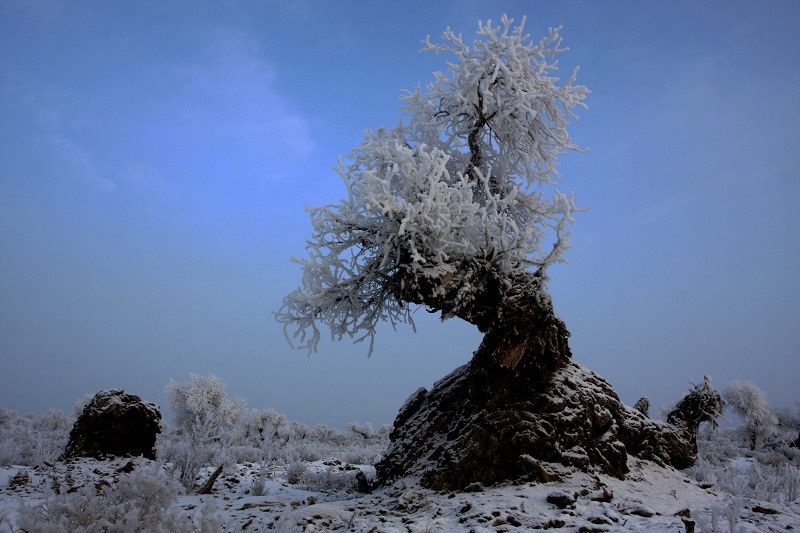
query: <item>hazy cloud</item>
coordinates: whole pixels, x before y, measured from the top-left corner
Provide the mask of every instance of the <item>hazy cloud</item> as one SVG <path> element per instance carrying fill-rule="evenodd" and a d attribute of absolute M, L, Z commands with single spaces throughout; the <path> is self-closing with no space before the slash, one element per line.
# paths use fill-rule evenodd
<path fill-rule="evenodd" d="M 289 101 L 281 95 L 275 83 L 276 74 L 269 62 L 260 52 L 257 42 L 242 32 L 223 28 L 210 33 L 208 62 L 178 69 L 178 75 L 184 80 L 178 119 L 188 136 L 215 140 L 218 149 L 226 149 L 265 168 L 269 168 L 283 161 L 298 161 L 308 157 L 314 149 L 314 143 L 308 121 L 292 110 Z"/>
<path fill-rule="evenodd" d="M 102 176 L 97 170 L 92 155 L 76 143 L 64 137 L 57 135 L 49 135 L 44 138 L 44 144 L 50 154 L 53 158 L 61 177 L 83 184 L 97 191 L 105 192 L 113 190 L 116 186 L 113 181 Z"/>
<path fill-rule="evenodd" d="M 128 164 L 122 169 L 119 180 L 121 185 L 125 185 L 131 190 L 150 199 L 155 202 L 162 205 L 170 205 L 174 204 L 178 196 L 178 191 L 176 187 L 163 177 L 162 172 L 152 164 L 141 162 L 133 162 Z"/>

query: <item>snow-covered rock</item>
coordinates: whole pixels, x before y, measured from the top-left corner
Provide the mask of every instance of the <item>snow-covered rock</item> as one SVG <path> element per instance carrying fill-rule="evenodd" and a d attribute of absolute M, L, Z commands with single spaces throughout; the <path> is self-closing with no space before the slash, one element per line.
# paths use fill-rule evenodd
<path fill-rule="evenodd" d="M 72 428 L 64 454 L 64 458 L 85 457 L 101 458 L 107 456 L 121 457 L 130 456 L 143 456 L 150 459 L 155 459 L 155 450 L 156 436 L 161 430 L 161 412 L 155 404 L 144 401 L 138 396 L 126 393 L 122 390 L 114 389 L 98 392 L 85 407 Z"/>
<path fill-rule="evenodd" d="M 419 477 L 422 485 L 436 489 L 461 490 L 475 482 L 491 485 L 502 481 L 523 480 L 551 481 L 575 469 L 588 472 L 596 471 L 622 478 L 628 470 L 628 455 L 679 468 L 687 468 L 695 462 L 696 452 L 693 435 L 682 427 L 652 420 L 638 410 L 625 406 L 607 381 L 572 360 L 566 326 L 554 313 L 551 301 L 537 278 L 520 279 L 505 298 L 472 360 L 435 384 L 431 390 L 418 390 L 406 401 L 395 420 L 389 448 L 376 469 L 382 483 L 409 476 Z"/>

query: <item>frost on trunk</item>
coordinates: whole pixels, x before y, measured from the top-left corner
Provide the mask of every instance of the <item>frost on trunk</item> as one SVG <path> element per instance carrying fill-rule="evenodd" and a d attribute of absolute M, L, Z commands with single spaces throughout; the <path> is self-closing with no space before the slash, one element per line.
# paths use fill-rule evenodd
<path fill-rule="evenodd" d="M 576 107 L 583 107 L 587 89 L 574 83 L 575 72 L 564 82 L 553 76 L 562 47 L 558 28 L 538 42 L 531 42 L 522 25 L 512 27 L 513 21 L 503 16 L 500 27 L 479 23 L 478 39 L 470 46 L 448 28 L 442 45 L 425 40 L 423 50 L 449 53 L 453 58 L 445 72 L 434 72 L 435 80 L 426 87 L 405 92 L 402 98 L 408 122 L 366 133 L 362 145 L 336 167 L 347 188 L 347 197 L 337 204 L 309 209 L 314 229 L 307 259 L 296 260 L 303 268 L 302 287 L 287 296 L 277 317 L 291 340 L 313 352 L 321 337 L 320 327 L 327 327 L 335 340 L 347 336 L 373 342 L 377 324 L 384 320 L 394 325 L 412 321 L 411 310 L 421 305 L 445 318 L 460 317 L 486 332 L 504 322 L 516 296 L 541 290 L 547 267 L 564 259 L 575 205 L 572 197 L 553 189 L 559 177 L 556 157 L 567 150 L 579 150 L 566 130 Z"/>

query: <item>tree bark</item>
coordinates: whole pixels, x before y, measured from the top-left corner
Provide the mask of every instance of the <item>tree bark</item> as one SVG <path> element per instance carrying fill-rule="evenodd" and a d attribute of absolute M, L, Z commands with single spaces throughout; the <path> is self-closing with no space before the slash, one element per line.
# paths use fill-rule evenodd
<path fill-rule="evenodd" d="M 198 494 L 202 495 L 206 495 L 211 493 L 213 489 L 214 484 L 221 473 L 223 469 L 223 465 L 220 465 L 212 474 L 209 478 L 199 490 Z"/>
<path fill-rule="evenodd" d="M 555 314 L 549 295 L 543 290 L 541 277 L 531 274 L 519 278 L 505 294 L 499 295 L 490 288 L 494 281 L 484 285 L 473 307 L 454 310 L 486 333 L 472 360 L 435 384 L 432 390 L 421 389 L 411 396 L 397 415 L 386 454 L 377 467 L 378 479 L 384 483 L 406 476 L 420 476 L 422 484 L 434 489 L 462 490 L 472 483 L 490 484 L 519 479 L 546 481 L 562 474 L 565 467 L 600 471 L 623 478 L 627 470 L 628 453 L 684 469 L 694 463 L 695 451 L 685 432 L 674 426 L 650 420 L 640 412 L 622 404 L 611 386 L 602 378 L 571 361 L 567 327 Z"/>

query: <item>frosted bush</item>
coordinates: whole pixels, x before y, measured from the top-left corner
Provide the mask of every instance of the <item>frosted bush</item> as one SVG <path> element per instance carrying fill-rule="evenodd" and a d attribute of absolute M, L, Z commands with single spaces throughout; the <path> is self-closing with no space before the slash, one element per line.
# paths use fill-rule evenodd
<path fill-rule="evenodd" d="M 744 443 L 736 436 L 741 433 L 736 428 L 713 431 L 701 431 L 698 441 L 698 458 L 694 466 L 685 471 L 699 482 L 715 484 L 718 488 L 735 496 L 780 503 L 788 503 L 797 500 L 800 495 L 800 451 L 785 443 L 776 444 L 772 449 L 753 452 L 749 447 L 749 443 Z"/>
<path fill-rule="evenodd" d="M 800 499 L 800 468 L 789 465 L 784 465 L 783 478 L 785 501 L 788 503 Z"/>
<path fill-rule="evenodd" d="M 266 447 L 258 447 L 247 445 L 237 445 L 228 447 L 228 452 L 236 463 L 255 462 L 259 462 L 265 459 L 271 459 L 271 455 Z"/>
<path fill-rule="evenodd" d="M 357 471 L 344 472 L 336 471 L 332 468 L 329 468 L 324 471 L 318 472 L 306 471 L 301 477 L 299 482 L 306 490 L 318 492 L 323 492 L 354 491 L 357 485 L 356 477 Z"/>
<path fill-rule="evenodd" d="M 320 451 L 328 446 L 320 446 L 321 443 L 313 444 L 314 443 L 301 442 L 303 443 L 295 444 L 293 448 L 294 454 L 299 460 L 310 462 L 316 461 L 323 458 L 325 456 L 330 455 Z"/>
<path fill-rule="evenodd" d="M 742 533 L 745 531 L 742 527 L 736 528 L 737 524 L 744 502 L 739 498 L 735 498 L 726 506 L 718 505 L 712 507 L 708 513 L 700 512 L 696 511 L 691 514 L 695 517 L 699 533 Z M 720 524 L 721 520 L 723 523 L 727 522 L 727 528 Z"/>
<path fill-rule="evenodd" d="M 226 384 L 219 378 L 211 373 L 205 377 L 190 373 L 191 382 L 187 383 L 179 383 L 171 380 L 165 390 L 172 409 L 175 415 L 175 426 L 177 430 L 192 434 L 197 439 L 219 439 L 224 432 L 240 424 L 244 413 L 243 400 L 229 398 L 226 391 Z"/>
<path fill-rule="evenodd" d="M 765 392 L 751 381 L 736 380 L 730 383 L 723 393 L 725 400 L 744 421 L 744 430 L 749 441 L 751 450 L 755 450 L 758 442 L 766 439 L 773 435 L 777 428 L 778 420 L 774 413 L 769 409 Z"/>
<path fill-rule="evenodd" d="M 348 464 L 352 464 L 373 465 L 380 461 L 383 450 L 375 454 L 365 454 L 363 450 L 354 450 L 352 451 L 346 451 L 337 458 Z"/>
<path fill-rule="evenodd" d="M 697 460 L 693 466 L 686 470 L 686 472 L 699 482 L 704 483 L 716 483 L 717 480 L 716 475 L 717 466 L 712 463 L 706 458 L 702 456 L 698 456 Z"/>
<path fill-rule="evenodd" d="M 11 521 L 8 517 L 8 512 L 5 508 L 0 508 L 0 531 L 5 531 L 14 532 L 15 530 Z"/>
<path fill-rule="evenodd" d="M 237 462 L 258 462 L 265 460 L 284 465 L 299 461 L 314 461 L 324 458 L 338 459 L 348 462 L 353 462 L 352 457 L 363 458 L 363 464 L 372 464 L 379 459 L 388 442 L 388 436 L 392 426 L 385 425 L 376 431 L 370 424 L 350 423 L 346 432 L 320 423 L 313 427 L 291 420 L 272 409 L 254 410 L 242 420 L 243 427 L 231 431 L 225 443 Z"/>
<path fill-rule="evenodd" d="M 298 461 L 287 466 L 286 471 L 286 479 L 288 483 L 293 484 L 298 484 L 302 482 L 303 477 L 307 471 L 307 467 L 305 463 Z"/>
<path fill-rule="evenodd" d="M 797 433 L 800 429 L 800 416 L 786 408 L 778 408 L 773 410 L 773 413 L 776 417 L 779 428 L 787 433 L 787 436 L 791 435 L 790 441 L 795 439 L 793 438 L 797 436 Z"/>
<path fill-rule="evenodd" d="M 90 404 L 95 395 L 87 393 L 75 402 L 72 412 L 72 416 L 75 420 L 79 418 L 83 412 L 86 406 Z"/>
<path fill-rule="evenodd" d="M 685 428 L 695 441 L 702 425 L 707 425 L 714 429 L 718 426 L 716 419 L 723 415 L 725 404 L 721 395 L 712 385 L 710 376 L 705 376 L 702 384 L 694 384 L 690 391 L 673 406 L 667 408 L 666 419 L 668 423 Z"/>
<path fill-rule="evenodd" d="M 269 491 L 266 487 L 267 476 L 268 472 L 268 467 L 267 463 L 263 462 L 259 466 L 258 475 L 253 479 L 250 492 L 253 496 L 265 496 Z"/>
<path fill-rule="evenodd" d="M 361 425 L 355 422 L 352 422 L 347 425 L 347 429 L 360 436 L 366 439 L 371 438 L 375 436 L 375 431 L 370 423 L 364 424 L 366 425 Z"/>
<path fill-rule="evenodd" d="M 71 422 L 59 411 L 52 409 L 40 415 L 28 414 L 20 416 L 13 411 L 3 408 L 0 412 L 0 465 L 5 466 L 13 464 L 33 466 L 40 466 L 46 462 L 53 462 L 59 457 L 67 444 Z"/>
<path fill-rule="evenodd" d="M 202 531 L 220 531 L 224 526 L 220 518 L 207 510 L 196 517 L 189 519 L 170 507 L 180 492 L 180 485 L 166 474 L 157 464 L 146 465 L 138 464 L 131 474 L 120 477 L 119 481 L 98 491 L 93 484 L 84 485 L 74 492 L 59 494 L 49 491 L 43 503 L 33 506 L 21 505 L 17 526 L 22 530 L 44 533 L 60 533 L 67 531 L 74 533 L 130 533 L 134 532 L 175 533 Z"/>
<path fill-rule="evenodd" d="M 172 435 L 161 434 L 157 443 L 157 452 L 161 459 L 171 463 L 175 474 L 187 490 L 193 490 L 200 469 L 210 464 L 229 467 L 240 459 L 236 452 L 247 449 L 246 460 L 262 458 L 262 453 L 251 453 L 251 447 L 241 448 L 247 427 L 243 400 L 228 397 L 225 383 L 213 373 L 205 377 L 190 373 L 191 380 L 188 384 L 171 381 L 166 387 L 166 392 L 175 416 L 175 423 Z"/>
<path fill-rule="evenodd" d="M 698 450 L 698 459 L 702 459 L 718 467 L 725 464 L 730 460 L 742 456 L 741 440 L 737 436 L 736 432 L 730 429 L 723 429 L 707 426 L 700 429 L 698 436 L 697 442 Z"/>
<path fill-rule="evenodd" d="M 186 490 L 190 492 L 194 490 L 199 473 L 202 468 L 214 463 L 221 450 L 221 446 L 216 443 L 195 442 L 180 436 L 162 435 L 158 437 L 156 447 L 157 458 L 162 461 L 169 464 L 172 475 L 179 480 Z"/>
<path fill-rule="evenodd" d="M 291 421 L 286 417 L 273 409 L 267 409 L 265 410 L 253 410 L 249 418 L 248 425 L 249 430 L 247 434 L 258 441 L 267 441 L 279 436 L 289 435 L 287 429 L 291 427 Z"/>

